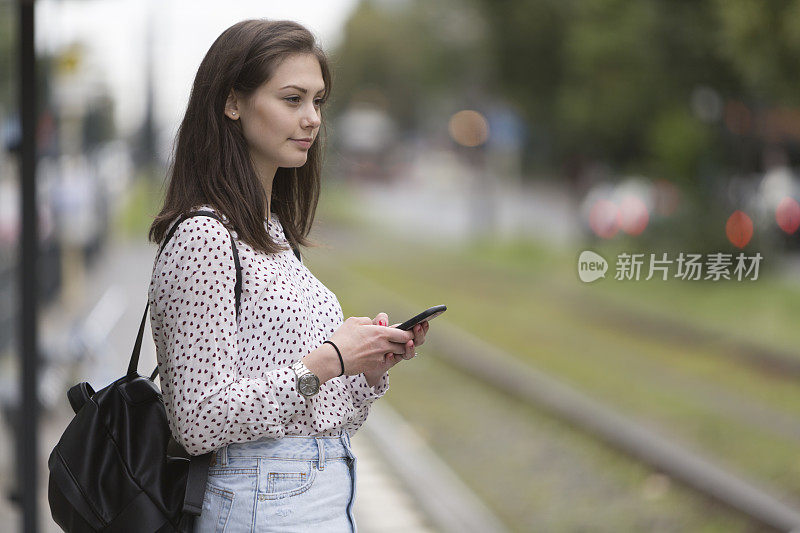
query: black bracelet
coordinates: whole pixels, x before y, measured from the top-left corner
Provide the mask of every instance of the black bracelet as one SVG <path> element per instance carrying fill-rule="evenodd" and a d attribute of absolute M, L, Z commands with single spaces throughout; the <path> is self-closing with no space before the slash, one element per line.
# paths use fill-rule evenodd
<path fill-rule="evenodd" d="M 344 375 L 344 371 L 345 372 L 343 359 L 341 353 L 339 349 L 332 341 L 328 340 L 327 340 L 323 342 L 323 344 L 327 343 L 333 346 L 339 358 L 341 366 L 341 372 L 340 376 Z"/>

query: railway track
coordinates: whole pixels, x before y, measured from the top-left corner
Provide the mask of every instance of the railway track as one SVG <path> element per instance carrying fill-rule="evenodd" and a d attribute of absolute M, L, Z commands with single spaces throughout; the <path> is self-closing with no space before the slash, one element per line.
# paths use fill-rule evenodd
<path fill-rule="evenodd" d="M 716 464 L 713 459 L 703 456 L 623 415 L 511 355 L 450 324 L 444 319 L 438 319 L 436 335 L 432 335 L 426 343 L 448 363 L 505 394 L 511 394 L 519 400 L 546 411 L 613 447 L 624 454 L 681 482 L 704 496 L 711 498 L 748 517 L 757 524 L 777 531 L 800 532 L 800 510 L 792 503 L 788 503 L 772 489 L 729 472 Z M 368 279 L 358 278 L 357 282 L 366 288 L 373 297 L 401 316 L 410 316 L 418 311 L 417 306 L 400 296 Z M 337 275 L 354 277 L 337 265 L 327 263 L 326 267 L 341 269 Z M 747 357 L 761 357 L 752 353 Z"/>
<path fill-rule="evenodd" d="M 715 353 L 722 354 L 754 370 L 778 378 L 795 380 L 800 378 L 800 357 L 792 353 L 718 331 L 709 330 L 686 321 L 664 316 L 641 310 L 633 311 L 621 305 L 608 302 L 584 293 L 579 295 L 575 292 L 554 286 L 542 288 L 570 308 L 574 314 L 586 320 L 655 340 L 688 347 L 711 347 Z"/>

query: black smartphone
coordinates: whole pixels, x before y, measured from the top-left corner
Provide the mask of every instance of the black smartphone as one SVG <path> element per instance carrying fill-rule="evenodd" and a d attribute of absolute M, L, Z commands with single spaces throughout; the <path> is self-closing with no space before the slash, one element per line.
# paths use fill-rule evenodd
<path fill-rule="evenodd" d="M 447 310 L 446 305 L 438 305 L 428 309 L 397 326 L 398 329 L 405 330 L 409 330 L 419 323 L 425 321 L 429 321 L 438 316 Z"/>

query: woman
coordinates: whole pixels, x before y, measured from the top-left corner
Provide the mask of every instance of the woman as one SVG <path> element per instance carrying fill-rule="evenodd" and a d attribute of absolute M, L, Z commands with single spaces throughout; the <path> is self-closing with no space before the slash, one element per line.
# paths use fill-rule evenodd
<path fill-rule="evenodd" d="M 356 531 L 352 511 L 355 483 L 355 460 L 348 440 L 366 419 L 371 403 L 388 390 L 388 370 L 400 360 L 413 358 L 427 331 L 427 321 L 408 333 L 388 326 L 388 316 L 343 318 L 337 298 L 305 268 L 289 247 L 307 246 L 320 188 L 320 148 L 317 136 L 322 123 L 321 109 L 332 88 L 328 62 L 309 31 L 292 21 L 248 20 L 230 27 L 215 41 L 199 67 L 186 112 L 179 131 L 164 205 L 150 229 L 150 239 L 159 243 L 180 214 L 203 208 L 215 212 L 223 221 L 201 216 L 182 221 L 155 264 L 150 289 L 151 321 L 165 406 L 174 438 L 193 456 L 213 451 L 202 514 L 196 522 L 195 531 Z M 231 234 L 235 240 L 242 269 L 241 305 L 237 323 L 234 289 L 235 276 Z"/>

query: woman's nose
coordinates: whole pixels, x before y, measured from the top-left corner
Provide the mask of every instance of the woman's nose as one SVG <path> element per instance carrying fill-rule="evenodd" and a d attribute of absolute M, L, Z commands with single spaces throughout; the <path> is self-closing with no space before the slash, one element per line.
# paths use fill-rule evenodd
<path fill-rule="evenodd" d="M 315 128 L 319 126 L 321 122 L 320 115 L 315 107 L 311 105 L 312 109 L 305 112 L 301 121 L 301 125 L 305 128 Z"/>

